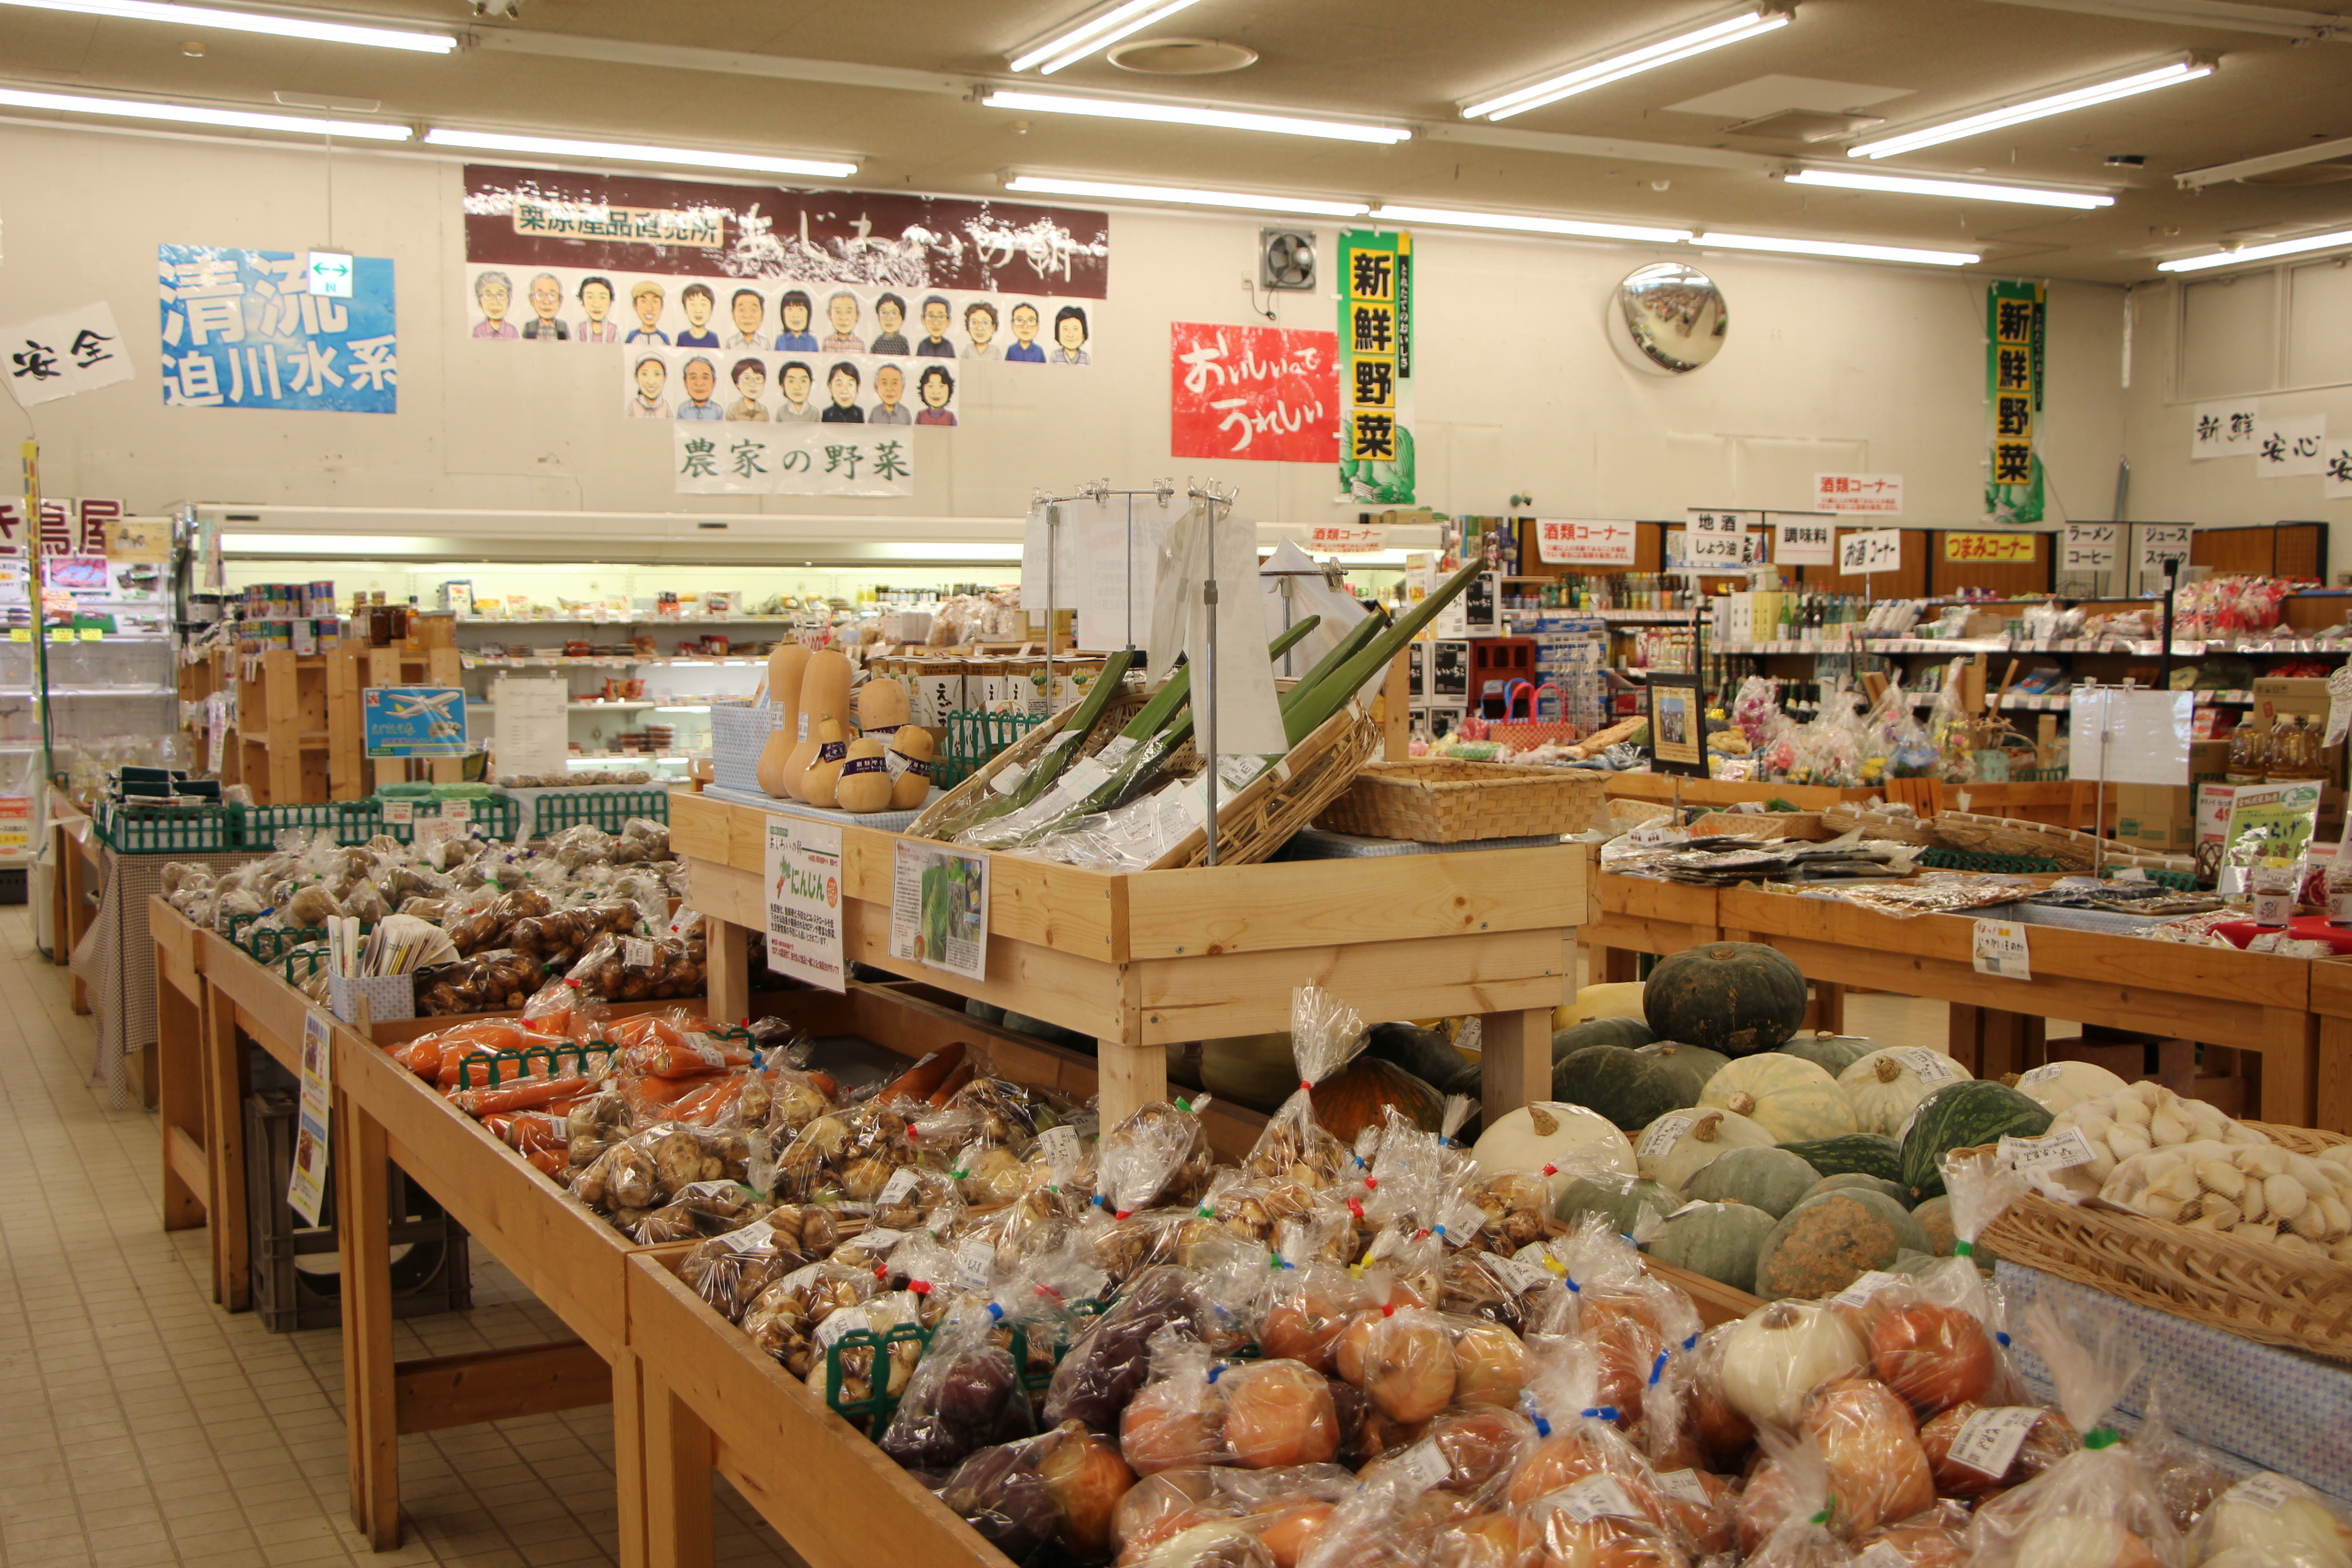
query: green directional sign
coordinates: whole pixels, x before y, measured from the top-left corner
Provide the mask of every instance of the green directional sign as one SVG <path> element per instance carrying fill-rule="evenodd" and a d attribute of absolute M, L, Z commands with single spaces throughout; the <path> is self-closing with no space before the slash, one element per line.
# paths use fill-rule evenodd
<path fill-rule="evenodd" d="M 313 250 L 307 254 L 307 276 L 308 292 L 312 296 L 340 299 L 352 299 L 354 270 L 353 258 L 349 254 Z"/>

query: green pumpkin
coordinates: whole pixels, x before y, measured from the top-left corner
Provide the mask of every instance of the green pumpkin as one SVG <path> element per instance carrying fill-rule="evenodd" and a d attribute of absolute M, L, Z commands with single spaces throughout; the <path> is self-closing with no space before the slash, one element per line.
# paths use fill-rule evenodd
<path fill-rule="evenodd" d="M 1552 1077 L 1552 1099 L 1594 1110 L 1623 1131 L 1638 1131 L 1658 1117 L 1685 1104 L 1678 1092 L 1679 1076 L 1651 1058 L 1613 1046 L 1588 1046 L 1555 1062 Z"/>
<path fill-rule="evenodd" d="M 1218 1038 L 1200 1042 L 1199 1080 L 1202 1088 L 1222 1098 L 1260 1110 L 1272 1111 L 1296 1090 L 1299 1076 L 1290 1035 L 1286 1032 Z"/>
<path fill-rule="evenodd" d="M 1554 1210 L 1557 1219 L 1573 1226 L 1584 1214 L 1596 1212 L 1607 1215 L 1614 1230 L 1630 1236 L 1645 1214 L 1663 1217 L 1681 1205 L 1681 1200 L 1670 1190 L 1652 1180 L 1612 1171 L 1570 1178 Z"/>
<path fill-rule="evenodd" d="M 1930 1250 L 1939 1258 L 1954 1256 L 1956 1247 L 1956 1238 L 1950 1197 L 1947 1194 L 1927 1200 L 1912 1210 L 1913 1216 L 1920 1225 L 1927 1239 Z"/>
<path fill-rule="evenodd" d="M 1736 1203 L 1760 1209 L 1777 1220 L 1813 1190 L 1821 1179 L 1814 1168 L 1800 1157 L 1782 1148 L 1739 1148 L 1720 1156 L 1693 1177 L 1685 1192 L 1690 1199 L 1716 1203 Z"/>
<path fill-rule="evenodd" d="M 1645 1250 L 1655 1258 L 1743 1291 L 1753 1292 L 1759 1255 L 1776 1221 L 1770 1214 L 1740 1203 L 1727 1202 L 1693 1205 L 1665 1220 L 1645 1244 Z"/>
<path fill-rule="evenodd" d="M 2048 1109 L 2013 1088 L 1990 1080 L 1965 1080 L 1943 1085 L 1919 1102 L 1902 1138 L 1901 1184 L 1917 1199 L 1933 1197 L 1945 1192 L 1939 1159 L 1948 1151 L 1998 1142 L 2002 1136 L 2034 1137 L 2045 1132 L 2054 1118 Z"/>
<path fill-rule="evenodd" d="M 1783 1052 L 1802 1058 L 1821 1067 L 1835 1079 L 1853 1062 L 1879 1048 L 1875 1043 L 1863 1037 L 1843 1036 L 1825 1031 L 1796 1036 L 1779 1048 Z"/>
<path fill-rule="evenodd" d="M 1737 1058 L 1779 1047 L 1792 1037 L 1805 1016 L 1808 997 L 1805 978 L 1795 963 L 1774 949 L 1757 943 L 1719 942 L 1698 945 L 1664 959 L 1654 969 L 1643 994 L 1645 1019 L 1656 1037 L 1695 1044 Z"/>
<path fill-rule="evenodd" d="M 1555 1031 L 1552 1037 L 1552 1058 L 1555 1062 L 1577 1050 L 1590 1047 L 1603 1046 L 1633 1048 L 1648 1045 L 1655 1038 L 1647 1025 L 1638 1018 L 1611 1017 L 1591 1019 Z"/>
<path fill-rule="evenodd" d="M 1832 1139 L 1786 1143 L 1780 1146 L 1800 1156 L 1822 1175 L 1856 1172 L 1898 1182 L 1902 1172 L 1902 1147 L 1893 1138 L 1871 1133 L 1858 1133 Z"/>
<path fill-rule="evenodd" d="M 1446 1092 L 1477 1094 L 1478 1065 L 1466 1060 L 1441 1033 L 1408 1023 L 1381 1023 L 1367 1030 L 1364 1055 L 1391 1062 Z"/>
<path fill-rule="evenodd" d="M 1888 1268 L 1904 1250 L 1927 1251 L 1926 1234 L 1902 1205 L 1874 1191 L 1845 1189 L 1822 1192 L 1802 1201 L 1779 1220 L 1759 1250 L 1755 1279 L 1755 1293 L 1772 1299 L 1790 1297 L 1818 1299 L 1840 1292 L 1866 1272 Z"/>
<path fill-rule="evenodd" d="M 1653 1058 L 1676 1077 L 1681 1096 L 1676 1104 L 1683 1107 L 1696 1105 L 1708 1079 L 1728 1064 L 1729 1059 L 1718 1052 L 1678 1042 L 1660 1041 L 1639 1047 L 1634 1054 Z"/>
<path fill-rule="evenodd" d="M 1819 1192 L 1837 1190 L 1855 1190 L 1873 1191 L 1888 1197 L 1908 1209 L 1911 1205 L 1907 1194 L 1898 1183 L 1863 1173 L 1841 1173 L 1822 1177 L 1803 1196 L 1810 1197 Z"/>
<path fill-rule="evenodd" d="M 974 999 L 966 999 L 963 1009 L 967 1015 L 991 1024 L 1002 1024 L 1006 1012 L 1003 1007 Z"/>

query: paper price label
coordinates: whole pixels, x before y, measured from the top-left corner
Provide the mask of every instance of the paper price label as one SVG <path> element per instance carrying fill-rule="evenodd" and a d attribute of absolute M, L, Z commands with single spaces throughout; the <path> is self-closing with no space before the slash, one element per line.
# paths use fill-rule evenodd
<path fill-rule="evenodd" d="M 1075 795 L 1083 796 L 1111 776 L 1111 770 L 1101 763 L 1098 757 L 1084 757 L 1071 763 L 1065 773 L 1065 780 Z"/>
<path fill-rule="evenodd" d="M 1415 1444 L 1408 1449 L 1403 1458 L 1405 1472 L 1411 1479 L 1425 1487 L 1435 1487 L 1451 1476 L 1451 1464 L 1433 1442 L 1424 1440 Z"/>
<path fill-rule="evenodd" d="M 2300 1489 L 2289 1479 L 2273 1473 L 2263 1472 L 2236 1484 L 2224 1495 L 2262 1507 L 2265 1511 L 2276 1512 L 2286 1502 L 2299 1495 Z"/>
<path fill-rule="evenodd" d="M 1636 1149 L 1637 1156 L 1654 1158 L 1662 1157 L 1671 1151 L 1695 1123 L 1696 1117 L 1677 1114 L 1660 1119 L 1643 1134 Z"/>
<path fill-rule="evenodd" d="M 1851 1308 L 1859 1308 L 1866 1304 L 1870 1298 L 1885 1286 L 1897 1280 L 1900 1277 L 1886 1271 L 1873 1270 L 1864 1274 L 1844 1290 L 1831 1299 L 1834 1303 Z"/>
<path fill-rule="evenodd" d="M 815 1327 L 812 1342 L 820 1355 L 849 1332 L 870 1327 L 866 1310 L 861 1308 L 845 1308 L 835 1310 Z"/>
<path fill-rule="evenodd" d="M 773 1226 L 765 1220 L 761 1220 L 727 1234 L 719 1238 L 723 1246 L 732 1252 L 740 1253 L 769 1247 L 774 1235 Z"/>
<path fill-rule="evenodd" d="M 1973 968 L 1979 973 L 1998 977 L 2026 981 L 2032 978 L 2026 928 L 2020 923 L 1978 919 L 1973 921 Z"/>
<path fill-rule="evenodd" d="M 415 821 L 415 802 L 406 800 L 386 800 L 382 805 L 383 819 L 388 825 L 413 825 Z"/>
<path fill-rule="evenodd" d="M 1687 842 L 1687 835 L 1679 829 L 1654 823 L 1646 823 L 1634 828 L 1629 836 L 1635 846 L 1643 847 L 1663 847 Z"/>
<path fill-rule="evenodd" d="M 629 937 L 622 940 L 624 964 L 633 968 L 651 967 L 655 962 L 655 948 L 652 941 L 645 938 Z"/>
<path fill-rule="evenodd" d="M 802 1290 L 815 1279 L 824 1264 L 821 1262 L 806 1265 L 786 1276 L 778 1283 L 781 1294 L 789 1294 Z"/>
<path fill-rule="evenodd" d="M 1898 1051 L 1896 1059 L 1910 1069 L 1925 1084 L 1935 1085 L 1956 1080 L 1963 1075 L 1949 1057 L 1926 1048 L 1912 1047 Z"/>
<path fill-rule="evenodd" d="M 877 1194 L 877 1203 L 880 1205 L 893 1205 L 902 1201 L 915 1189 L 919 1178 L 914 1166 L 900 1167 L 890 1176 Z"/>
<path fill-rule="evenodd" d="M 1996 1479 L 2006 1474 L 2029 1434 L 2045 1413 L 2035 1407 L 1988 1407 L 1970 1415 L 1950 1445 L 1949 1459 Z"/>
<path fill-rule="evenodd" d="M 720 1179 L 689 1184 L 676 1190 L 672 1194 L 673 1201 L 690 1198 L 713 1198 L 733 1194 L 738 1192 L 751 1193 L 750 1187 L 730 1180 Z"/>
<path fill-rule="evenodd" d="M 1643 1517 L 1621 1485 L 1612 1476 L 1593 1476 L 1551 1494 L 1545 1500 L 1577 1523 L 1585 1523 L 1602 1517 L 1634 1518 Z"/>
<path fill-rule="evenodd" d="M 953 1256 L 953 1283 L 961 1289 L 975 1289 L 987 1286 L 995 1268 L 996 1254 L 993 1245 L 983 1238 L 971 1238 L 960 1244 Z"/>
<path fill-rule="evenodd" d="M 913 1233 L 887 1227 L 869 1227 L 856 1237 L 853 1244 L 860 1250 L 878 1258 L 886 1258 Z"/>
<path fill-rule="evenodd" d="M 811 721 L 811 715 L 805 712 L 797 715 L 797 725 L 796 742 L 805 742 L 809 738 Z"/>
<path fill-rule="evenodd" d="M 1544 1286 L 1554 1277 L 1538 1263 L 1518 1258 L 1496 1256 L 1490 1261 L 1493 1270 L 1517 1294 Z"/>
<path fill-rule="evenodd" d="M 446 823 L 468 823 L 473 817 L 473 803 L 466 800 L 452 799 L 442 803 L 440 815 Z"/>
<path fill-rule="evenodd" d="M 1046 1128 L 1038 1134 L 1039 1146 L 1045 1157 L 1049 1169 L 1065 1169 L 1076 1165 L 1081 1156 L 1081 1142 L 1076 1130 L 1066 1124 Z"/>
<path fill-rule="evenodd" d="M 2021 1173 L 2063 1170 L 2091 1163 L 2096 1155 L 2080 1129 L 2070 1129 L 2064 1132 L 2034 1138 L 2001 1137 L 1999 1145 L 2000 1157 Z"/>
<path fill-rule="evenodd" d="M 1655 1478 L 1657 1489 L 1665 1495 L 1686 1504 L 1701 1507 L 1709 1507 L 1711 1500 L 1706 1489 L 1692 1470 L 1682 1469 L 1658 1473 Z"/>
<path fill-rule="evenodd" d="M 699 911 L 689 905 L 682 904 L 667 922 L 667 934 L 673 939 L 682 938 L 695 928 L 702 918 Z"/>
<path fill-rule="evenodd" d="M 2054 1062 L 2030 1070 L 2020 1077 L 2017 1087 L 2021 1089 L 2056 1080 L 2062 1075 L 2065 1063 Z"/>

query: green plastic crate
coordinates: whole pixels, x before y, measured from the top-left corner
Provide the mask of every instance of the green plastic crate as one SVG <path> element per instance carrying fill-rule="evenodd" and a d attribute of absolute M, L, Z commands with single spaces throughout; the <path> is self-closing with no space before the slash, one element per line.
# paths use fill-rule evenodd
<path fill-rule="evenodd" d="M 1044 721 L 1043 716 L 964 710 L 950 712 L 947 717 L 945 742 L 933 763 L 932 781 L 940 789 L 953 788 Z"/>
<path fill-rule="evenodd" d="M 534 825 L 537 835 L 543 837 L 583 822 L 608 833 L 619 834 L 629 818 L 643 817 L 668 823 L 668 790 L 606 786 L 551 792 L 541 795 L 536 802 Z"/>
<path fill-rule="evenodd" d="M 93 825 L 101 842 L 116 854 L 180 854 L 235 851 L 244 847 L 244 818 L 246 808 L 233 804 L 189 807 L 135 805 L 112 801 L 101 803 Z"/>
<path fill-rule="evenodd" d="M 2004 856 L 1936 847 L 1922 849 L 1917 858 L 1919 864 L 1937 869 L 1993 875 L 2058 874 L 2066 868 L 2057 861 L 2050 858 Z"/>
<path fill-rule="evenodd" d="M 381 815 L 373 800 L 278 805 L 246 808 L 244 847 L 265 851 L 277 847 L 280 833 L 291 830 L 309 831 L 331 827 L 339 845 L 349 847 L 362 844 L 382 829 Z"/>

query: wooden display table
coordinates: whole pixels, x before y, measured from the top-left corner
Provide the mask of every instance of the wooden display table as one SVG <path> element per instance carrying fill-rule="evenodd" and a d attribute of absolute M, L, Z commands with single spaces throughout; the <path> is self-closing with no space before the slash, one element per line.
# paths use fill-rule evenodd
<path fill-rule="evenodd" d="M 1573 989 L 1575 929 L 1594 919 L 1592 849 L 1583 845 L 1109 874 L 1009 855 L 990 855 L 987 977 L 977 983 L 888 953 L 894 837 L 844 822 L 842 886 L 845 958 L 1074 1029 L 1097 1039 L 1105 1124 L 1167 1094 L 1166 1045 L 1288 1029 L 1293 989 L 1313 981 L 1371 1020 L 1478 1014 L 1483 1017 L 1487 1117 L 1549 1094 L 1550 1013 Z M 747 987 L 748 938 L 766 929 L 764 841 L 769 812 L 674 791 L 670 842 L 689 867 L 693 907 L 733 930 L 709 932 L 713 1011 L 732 1017 Z"/>
<path fill-rule="evenodd" d="M 2316 1056 L 2314 1126 L 2352 1135 L 2352 959 L 2330 959 L 2311 963 L 2310 1007 L 2315 1020 Z"/>

